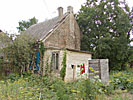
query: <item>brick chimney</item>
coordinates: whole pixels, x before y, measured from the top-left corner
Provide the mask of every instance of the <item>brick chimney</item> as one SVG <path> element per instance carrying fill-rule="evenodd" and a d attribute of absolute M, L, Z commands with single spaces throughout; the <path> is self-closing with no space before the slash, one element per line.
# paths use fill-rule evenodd
<path fill-rule="evenodd" d="M 58 12 L 59 16 L 58 14 L 60 20 L 61 17 L 62 19 L 63 13 L 63 8 L 62 7 L 58 7 Z"/>
<path fill-rule="evenodd" d="M 72 6 L 68 6 L 67 9 L 68 14 L 69 13 L 73 13 L 73 7 Z"/>

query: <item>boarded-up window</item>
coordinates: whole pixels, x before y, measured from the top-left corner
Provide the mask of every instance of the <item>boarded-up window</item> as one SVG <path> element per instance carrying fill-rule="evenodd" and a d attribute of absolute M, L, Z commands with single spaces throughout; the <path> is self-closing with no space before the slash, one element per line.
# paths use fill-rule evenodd
<path fill-rule="evenodd" d="M 59 53 L 55 52 L 53 53 L 52 54 L 52 70 L 56 70 L 54 69 L 58 70 L 59 66 Z"/>

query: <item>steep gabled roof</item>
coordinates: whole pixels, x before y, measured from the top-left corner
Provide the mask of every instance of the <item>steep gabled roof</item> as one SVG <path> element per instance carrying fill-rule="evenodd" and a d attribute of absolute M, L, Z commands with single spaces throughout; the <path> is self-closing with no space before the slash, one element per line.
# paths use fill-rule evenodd
<path fill-rule="evenodd" d="M 56 17 L 49 20 L 47 20 L 43 22 L 33 25 L 24 32 L 25 33 L 37 38 L 39 40 L 41 40 L 45 38 L 49 33 L 49 32 L 53 31 L 53 29 L 57 27 L 59 24 L 60 26 L 60 24 L 64 19 L 65 21 L 65 19 L 69 14 L 70 13 L 65 13 L 60 20 L 59 17 Z"/>

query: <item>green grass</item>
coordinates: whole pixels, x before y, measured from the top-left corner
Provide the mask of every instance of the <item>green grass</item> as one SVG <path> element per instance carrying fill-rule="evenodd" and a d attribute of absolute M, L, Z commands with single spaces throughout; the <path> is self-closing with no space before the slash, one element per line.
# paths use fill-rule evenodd
<path fill-rule="evenodd" d="M 115 94 L 107 96 L 108 95 L 99 95 L 97 99 L 95 100 L 133 100 L 133 95 L 129 93 L 121 93 L 119 94 L 115 93 Z"/>

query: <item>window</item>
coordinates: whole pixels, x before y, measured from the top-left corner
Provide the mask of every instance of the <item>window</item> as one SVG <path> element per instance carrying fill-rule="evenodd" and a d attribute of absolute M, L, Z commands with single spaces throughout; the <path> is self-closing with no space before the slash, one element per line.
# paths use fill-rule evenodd
<path fill-rule="evenodd" d="M 52 54 L 52 70 L 56 70 L 54 69 L 58 70 L 59 64 L 59 53 L 55 52 L 53 53 Z"/>

